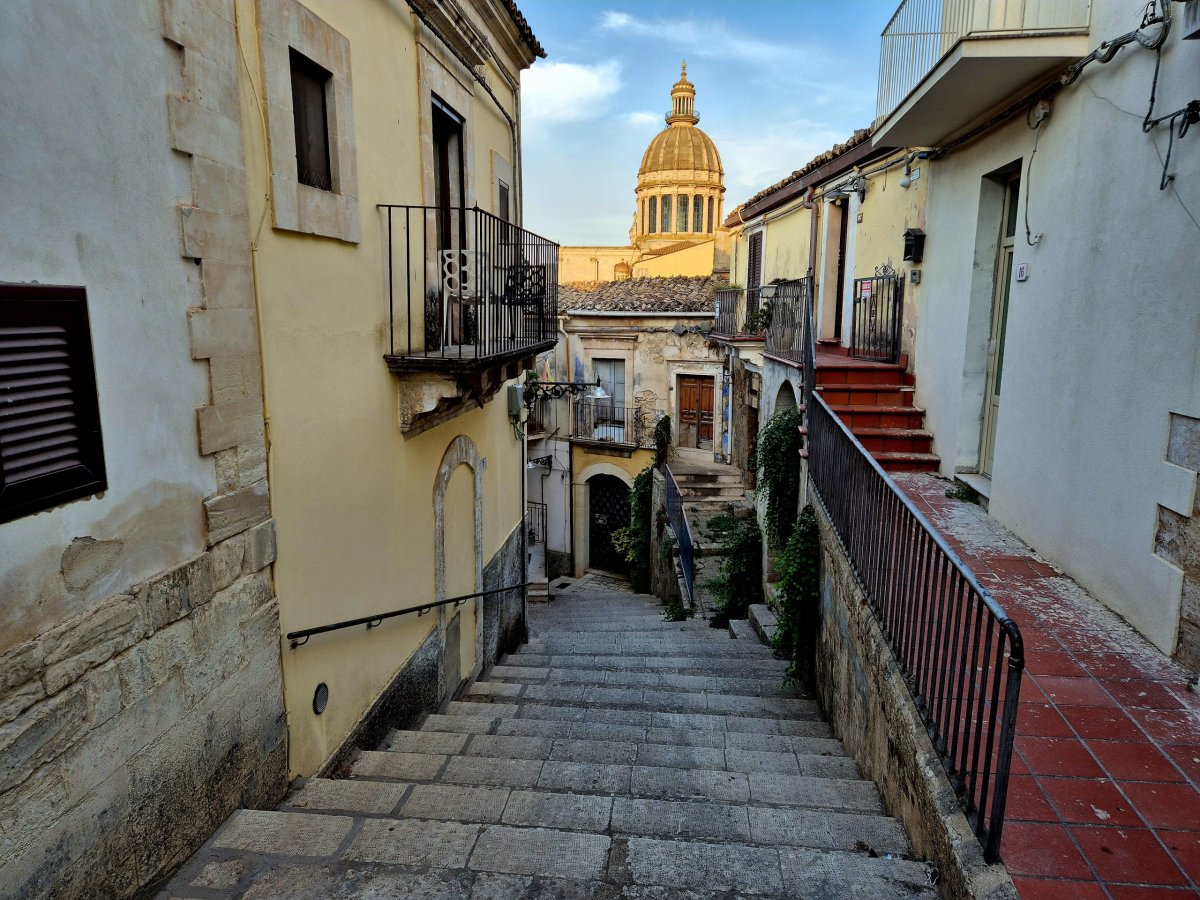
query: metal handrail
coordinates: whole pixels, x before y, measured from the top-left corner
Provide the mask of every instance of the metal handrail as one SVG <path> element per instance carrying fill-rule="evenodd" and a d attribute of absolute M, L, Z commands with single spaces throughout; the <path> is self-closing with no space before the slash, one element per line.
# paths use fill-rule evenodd
<path fill-rule="evenodd" d="M 374 615 L 366 616 L 308 629 L 303 629 L 287 633 L 284 637 L 291 642 L 290 647 L 294 649 L 305 644 L 311 636 L 365 624 L 368 629 L 378 626 L 384 620 L 415 612 L 420 616 L 429 610 L 454 603 L 456 606 L 469 600 L 526 588 L 530 586 L 531 581 L 519 584 L 462 595 L 428 603 Z"/>
<path fill-rule="evenodd" d="M 668 518 L 676 537 L 684 583 L 688 602 L 694 602 L 694 546 L 682 499 L 682 495 L 674 477 L 668 466 L 664 465 L 662 469 L 665 483 L 665 501 Z"/>
<path fill-rule="evenodd" d="M 909 691 L 963 809 L 983 845 L 985 858 L 993 863 L 999 856 L 1024 660 L 1020 629 L 815 389 L 815 347 L 811 293 L 805 299 L 806 330 L 804 370 L 809 470 L 817 498 L 826 512 L 908 686 Z"/>

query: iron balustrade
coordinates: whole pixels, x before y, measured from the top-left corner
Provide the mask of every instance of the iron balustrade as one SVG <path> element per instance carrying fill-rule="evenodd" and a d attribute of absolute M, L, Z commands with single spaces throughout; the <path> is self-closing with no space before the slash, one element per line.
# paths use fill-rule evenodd
<path fill-rule="evenodd" d="M 438 363 L 459 364 L 519 357 L 556 341 L 559 245 L 477 208 L 381 204 L 387 219 L 387 264 L 390 340 L 389 361 L 437 369 Z"/>
<path fill-rule="evenodd" d="M 811 480 L 903 675 L 928 734 L 989 862 L 999 859 L 1024 657 L 1020 629 L 815 390 L 815 343 L 811 292 L 804 301 L 804 316 L 808 325 L 803 364 L 808 435 L 807 456 Z"/>
<path fill-rule="evenodd" d="M 543 502 L 527 501 L 527 532 L 531 544 L 545 543 L 547 528 L 547 504 Z"/>
<path fill-rule="evenodd" d="M 850 355 L 857 358 L 892 363 L 899 361 L 903 307 L 904 279 L 892 268 L 886 265 L 876 268 L 874 277 L 854 280 Z"/>
<path fill-rule="evenodd" d="M 761 336 L 765 329 L 765 323 L 760 311 L 772 293 L 775 285 L 748 289 L 734 288 L 724 289 L 716 291 L 717 313 L 713 334 L 729 337 L 744 336 Z"/>
<path fill-rule="evenodd" d="M 877 121 L 889 116 L 964 37 L 1005 35 L 1016 36 L 1030 32 L 1038 33 L 1084 29 L 1089 25 L 1090 0 L 1047 0 L 1035 4 L 1020 0 L 903 0 L 882 33 L 877 98 Z"/>
<path fill-rule="evenodd" d="M 679 552 L 682 575 L 689 604 L 694 602 L 694 548 L 690 528 L 683 505 L 683 499 L 677 483 L 669 467 L 664 465 L 662 469 L 665 485 L 665 503 L 667 515 L 676 539 Z"/>
<path fill-rule="evenodd" d="M 295 649 L 306 644 L 311 636 L 363 625 L 368 629 L 376 627 L 385 620 L 407 614 L 415 613 L 419 616 L 430 610 L 451 604 L 457 606 L 469 600 L 526 589 L 530 586 L 530 581 L 505 587 L 481 591 L 373 615 L 365 616 L 316 627 L 289 632 L 284 636 L 290 643 L 291 648 Z"/>
<path fill-rule="evenodd" d="M 570 438 L 577 440 L 618 444 L 636 448 L 651 449 L 655 448 L 654 431 L 659 420 L 665 416 L 664 411 L 637 407 L 630 407 L 613 403 L 606 400 L 581 400 L 572 403 Z"/>
<path fill-rule="evenodd" d="M 774 290 L 768 301 L 770 322 L 766 330 L 765 350 L 773 356 L 795 362 L 803 362 L 806 333 L 804 311 L 806 302 L 812 293 L 812 278 L 805 278 L 783 282 L 770 286 Z"/>
<path fill-rule="evenodd" d="M 717 315 L 713 330 L 713 335 L 732 336 L 739 333 L 740 310 L 743 306 L 744 290 L 735 288 L 716 290 Z"/>

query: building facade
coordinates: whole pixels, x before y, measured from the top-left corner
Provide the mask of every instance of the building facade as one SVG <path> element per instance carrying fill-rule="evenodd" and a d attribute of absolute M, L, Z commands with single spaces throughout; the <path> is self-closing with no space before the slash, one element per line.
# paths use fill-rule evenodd
<path fill-rule="evenodd" d="M 504 400 L 505 390 L 556 338 L 557 246 L 521 228 L 520 71 L 544 53 L 517 7 L 501 0 L 417 0 L 401 6 L 293 0 L 143 1 L 97 15 L 91 4 L 17 4 L 0 13 L 0 55 L 30 77 L 0 92 L 5 129 L 4 248 L 0 249 L 0 572 L 6 627 L 0 646 L 0 893 L 23 897 L 134 896 L 185 858 L 238 806 L 272 807 L 293 777 L 332 770 L 349 750 L 437 706 L 523 634 L 523 448 Z M 89 54 L 55 54 L 89 34 Z"/>

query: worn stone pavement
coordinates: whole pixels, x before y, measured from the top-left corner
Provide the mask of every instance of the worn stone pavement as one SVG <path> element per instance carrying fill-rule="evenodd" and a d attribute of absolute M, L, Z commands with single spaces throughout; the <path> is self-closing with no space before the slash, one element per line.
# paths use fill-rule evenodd
<path fill-rule="evenodd" d="M 932 871 L 909 855 L 909 843 L 899 823 L 884 814 L 876 786 L 863 779 L 810 700 L 784 685 L 785 667 L 761 644 L 709 628 L 704 621 L 666 623 L 655 598 L 630 593 L 621 581 L 590 575 L 530 611 L 531 641 L 415 731 L 394 731 L 377 751 L 360 753 L 344 780 L 313 779 L 293 790 L 278 811 L 237 811 L 180 872 L 161 896 L 176 898 L 382 897 L 459 898 L 644 898 L 654 900 L 748 897 L 859 898 L 936 897 Z"/>

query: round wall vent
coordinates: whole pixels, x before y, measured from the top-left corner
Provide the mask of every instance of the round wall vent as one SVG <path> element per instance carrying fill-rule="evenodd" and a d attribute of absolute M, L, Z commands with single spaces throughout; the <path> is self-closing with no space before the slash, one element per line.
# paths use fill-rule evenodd
<path fill-rule="evenodd" d="M 329 690 L 327 684 L 323 682 L 318 684 L 314 693 L 312 704 L 314 714 L 321 715 L 327 706 L 329 698 Z"/>

